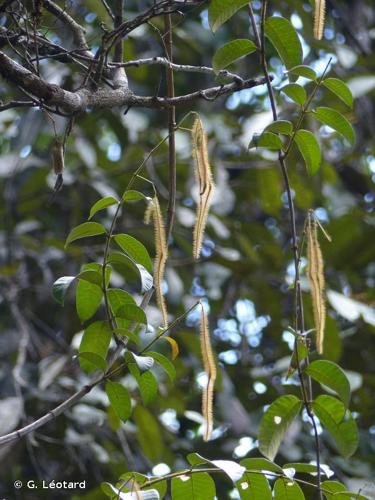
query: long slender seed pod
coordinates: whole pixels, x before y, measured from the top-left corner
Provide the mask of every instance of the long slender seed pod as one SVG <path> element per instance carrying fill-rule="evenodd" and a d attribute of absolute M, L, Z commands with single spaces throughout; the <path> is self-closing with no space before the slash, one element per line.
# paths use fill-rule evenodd
<path fill-rule="evenodd" d="M 199 189 L 199 198 L 197 207 L 196 220 L 193 236 L 193 255 L 195 259 L 199 258 L 201 251 L 205 228 L 214 191 L 214 184 L 208 157 L 207 140 L 206 134 L 201 121 L 198 116 L 193 124 L 192 133 L 192 149 L 195 166 L 195 174 Z"/>
<path fill-rule="evenodd" d="M 325 285 L 324 276 L 324 265 L 323 258 L 317 235 L 317 222 L 310 213 L 307 222 L 307 246 L 308 268 L 308 276 L 310 284 L 313 310 L 314 320 L 316 332 L 316 340 L 317 350 L 321 355 L 323 352 L 324 335 L 326 315 L 326 308 L 324 296 L 324 289 Z"/>
<path fill-rule="evenodd" d="M 315 0 L 315 4 L 314 27 L 314 37 L 319 40 L 322 39 L 323 35 L 324 28 L 325 14 L 325 4 L 326 4 L 325 0 Z"/>
<path fill-rule="evenodd" d="M 63 144 L 60 140 L 56 138 L 53 143 L 52 148 L 52 156 L 54 172 L 57 176 L 63 174 L 64 166 L 65 162 L 64 161 L 64 149 Z"/>
<path fill-rule="evenodd" d="M 201 352 L 203 360 L 204 369 L 207 376 L 207 384 L 203 391 L 202 398 L 202 412 L 205 422 L 205 428 L 203 437 L 204 441 L 208 441 L 210 439 L 213 428 L 213 399 L 214 387 L 217 373 L 210 338 L 207 315 L 202 305 L 200 328 L 200 334 Z"/>
<path fill-rule="evenodd" d="M 166 236 L 164 223 L 159 203 L 157 196 L 155 196 L 146 210 L 144 219 L 146 223 L 149 223 L 152 214 L 155 233 L 155 245 L 156 249 L 155 266 L 154 279 L 157 303 L 162 315 L 164 328 L 168 328 L 168 315 L 165 300 L 162 291 L 162 283 L 164 275 L 165 267 L 168 256 L 168 247 L 166 241 Z"/>

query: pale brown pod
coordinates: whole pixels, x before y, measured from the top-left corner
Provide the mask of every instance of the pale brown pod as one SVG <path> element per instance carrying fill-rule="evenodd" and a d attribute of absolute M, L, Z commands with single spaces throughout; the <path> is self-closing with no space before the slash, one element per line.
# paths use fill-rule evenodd
<path fill-rule="evenodd" d="M 325 14 L 326 4 L 325 0 L 315 0 L 314 26 L 314 37 L 318 40 L 322 39 L 324 30 Z"/>
<path fill-rule="evenodd" d="M 211 345 L 207 314 L 202 306 L 200 326 L 200 336 L 201 352 L 204 368 L 207 378 L 207 384 L 202 393 L 202 413 L 205 422 L 205 426 L 203 436 L 204 441 L 208 441 L 211 436 L 213 428 L 213 401 L 214 389 L 217 373 L 216 366 Z"/>
<path fill-rule="evenodd" d="M 152 215 L 154 225 L 156 254 L 155 261 L 155 265 L 154 278 L 156 298 L 158 306 L 162 314 L 164 328 L 168 328 L 168 314 L 165 299 L 162 290 L 162 283 L 164 276 L 165 268 L 168 256 L 168 248 L 166 238 L 165 228 L 159 202 L 156 195 L 149 204 L 146 210 L 144 218 L 144 223 L 149 224 Z"/>
<path fill-rule="evenodd" d="M 324 293 L 325 286 L 323 257 L 319 243 L 317 233 L 317 223 L 311 214 L 308 215 L 306 232 L 307 234 L 307 247 L 308 269 L 308 277 L 310 285 L 313 311 L 314 320 L 316 332 L 316 341 L 317 351 L 321 354 L 323 353 L 323 349 L 326 317 L 326 307 Z"/>
<path fill-rule="evenodd" d="M 201 251 L 205 228 L 214 191 L 214 183 L 212 177 L 211 169 L 209 161 L 207 143 L 207 137 L 201 120 L 198 116 L 193 124 L 192 135 L 192 149 L 195 167 L 195 174 L 199 189 L 199 198 L 197 206 L 196 219 L 193 236 L 193 255 L 195 259 L 199 258 Z"/>

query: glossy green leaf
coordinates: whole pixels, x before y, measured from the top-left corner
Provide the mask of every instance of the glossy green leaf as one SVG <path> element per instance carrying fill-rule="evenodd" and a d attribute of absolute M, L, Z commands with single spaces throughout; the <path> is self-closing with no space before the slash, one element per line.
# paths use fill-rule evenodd
<path fill-rule="evenodd" d="M 313 81 L 317 80 L 317 75 L 315 71 L 311 68 L 309 66 L 303 65 L 299 65 L 290 69 L 289 72 L 290 73 L 297 76 L 307 78 L 305 79 L 313 80 Z"/>
<path fill-rule="evenodd" d="M 308 349 L 305 343 L 299 340 L 297 344 L 298 358 L 295 351 L 293 351 L 293 352 L 288 370 L 286 377 L 287 379 L 298 369 L 298 361 L 299 363 L 300 363 L 306 359 L 309 353 Z"/>
<path fill-rule="evenodd" d="M 314 134 L 309 131 L 301 129 L 303 130 L 298 130 L 295 137 L 295 141 L 302 156 L 305 162 L 308 171 L 310 175 L 314 175 L 318 171 L 320 167 L 322 158 L 320 146 Z"/>
<path fill-rule="evenodd" d="M 305 88 L 300 85 L 295 83 L 291 83 L 281 88 L 281 92 L 282 92 L 286 95 L 294 102 L 298 105 L 301 106 L 305 103 L 307 98 L 307 94 Z"/>
<path fill-rule="evenodd" d="M 153 500 L 157 498 L 164 498 L 167 490 L 167 481 L 159 481 L 155 483 L 150 486 L 144 486 L 145 483 L 154 479 L 154 476 L 146 476 L 137 472 L 126 472 L 120 476 L 118 484 L 115 485 L 119 487 L 119 489 L 122 485 L 122 491 L 134 491 L 134 480 L 140 486 L 142 486 L 142 492 L 149 492 L 144 494 L 144 500 Z M 159 496 L 152 496 L 157 494 Z M 124 483 L 127 485 L 124 487 Z"/>
<path fill-rule="evenodd" d="M 302 47 L 297 33 L 290 21 L 282 17 L 276 17 L 268 17 L 265 23 L 265 34 L 276 50 L 287 69 L 290 69 L 301 64 L 302 60 Z"/>
<path fill-rule="evenodd" d="M 169 377 L 172 382 L 175 379 L 176 375 L 176 370 L 172 362 L 166 357 L 160 353 L 156 352 L 148 351 L 144 353 L 144 354 L 153 358 L 165 371 Z"/>
<path fill-rule="evenodd" d="M 238 481 L 236 485 L 240 496 L 241 500 L 272 500 L 272 494 L 270 486 L 268 481 L 264 475 L 257 473 L 253 473 L 245 472 L 241 480 Z"/>
<path fill-rule="evenodd" d="M 147 318 L 145 313 L 143 309 L 136 305 L 129 304 L 119 308 L 116 314 L 117 317 L 122 318 L 142 324 L 146 325 L 147 323 Z"/>
<path fill-rule="evenodd" d="M 335 78 L 327 78 L 321 83 L 342 100 L 348 107 L 353 108 L 353 96 L 351 91 L 349 87 L 346 83 L 339 79 Z"/>
<path fill-rule="evenodd" d="M 298 473 L 305 473 L 314 474 L 316 475 L 318 469 L 316 465 L 303 463 L 294 462 L 292 463 L 287 463 L 283 465 L 283 469 L 294 469 Z"/>
<path fill-rule="evenodd" d="M 141 289 L 142 293 L 148 291 L 152 288 L 153 284 L 153 278 L 152 276 L 143 265 L 137 263 L 130 257 L 120 252 L 112 252 L 109 257 L 108 262 L 114 265 L 121 266 L 125 268 L 129 267 L 134 270 L 139 276 L 141 283 Z"/>
<path fill-rule="evenodd" d="M 279 150 L 283 148 L 283 142 L 279 136 L 270 132 L 266 131 L 259 135 L 254 135 L 249 145 L 249 148 L 255 147 L 259 147 L 266 148 L 272 150 Z"/>
<path fill-rule="evenodd" d="M 214 500 L 216 493 L 215 483 L 208 473 L 200 472 L 186 475 L 174 477 L 171 482 L 171 488 L 172 500 Z"/>
<path fill-rule="evenodd" d="M 98 212 L 108 207 L 120 203 L 114 197 L 110 196 L 99 199 L 94 205 L 93 205 L 90 211 L 89 218 L 90 219 Z"/>
<path fill-rule="evenodd" d="M 138 191 L 134 190 L 129 190 L 125 191 L 122 197 L 122 200 L 126 202 L 130 202 L 142 200 L 146 199 L 146 196 L 142 193 Z"/>
<path fill-rule="evenodd" d="M 65 276 L 58 279 L 53 283 L 52 288 L 52 295 L 56 302 L 63 306 L 64 304 L 66 294 L 70 286 L 76 278 L 75 276 Z"/>
<path fill-rule="evenodd" d="M 164 454 L 165 450 L 162 438 L 162 431 L 157 419 L 148 409 L 143 406 L 136 406 L 133 411 L 133 419 L 137 427 L 137 438 L 143 452 L 152 462 L 157 463 L 160 461 Z"/>
<path fill-rule="evenodd" d="M 245 0 L 211 0 L 208 11 L 209 21 L 210 26 L 213 32 L 217 32 L 218 28 L 234 15 L 237 11 L 249 3 Z"/>
<path fill-rule="evenodd" d="M 113 237 L 115 241 L 123 251 L 133 259 L 136 263 L 140 264 L 146 268 L 151 274 L 152 271 L 152 262 L 149 255 L 147 250 L 143 244 L 136 239 L 131 236 L 127 234 L 118 234 Z"/>
<path fill-rule="evenodd" d="M 241 460 L 240 464 L 247 469 L 252 470 L 264 471 L 275 472 L 280 474 L 284 473 L 283 472 L 282 468 L 273 462 L 263 458 L 248 458 Z"/>
<path fill-rule="evenodd" d="M 101 321 L 97 321 L 88 326 L 85 330 L 79 348 L 79 353 L 91 353 L 95 354 L 104 360 L 106 358 L 112 334 L 107 322 Z M 86 355 L 80 359 L 80 366 L 85 372 L 90 373 L 94 371 L 98 368 L 97 359 L 92 358 L 90 361 Z"/>
<path fill-rule="evenodd" d="M 219 48 L 213 57 L 212 64 L 215 73 L 219 73 L 220 71 L 228 66 L 237 60 L 243 57 L 256 51 L 256 47 L 254 43 L 248 39 L 237 39 L 227 43 L 223 46 Z"/>
<path fill-rule="evenodd" d="M 345 138 L 346 138 L 351 145 L 355 144 L 356 137 L 355 132 L 352 126 L 348 120 L 339 112 L 331 108 L 325 107 L 319 107 L 312 112 L 313 116 L 319 121 L 325 125 L 327 125 L 339 133 Z"/>
<path fill-rule="evenodd" d="M 105 233 L 106 231 L 103 225 L 95 222 L 86 222 L 72 229 L 68 236 L 66 240 L 65 247 L 67 247 L 71 243 L 79 239 L 100 235 Z"/>
<path fill-rule="evenodd" d="M 140 345 L 140 340 L 135 332 L 129 330 L 125 328 L 116 328 L 113 330 L 115 334 L 121 337 L 126 337 L 130 343 L 131 342 L 132 342 L 139 347 Z"/>
<path fill-rule="evenodd" d="M 346 491 L 346 486 L 341 483 L 337 482 L 339 481 L 327 480 L 329 481 L 323 481 L 321 485 L 323 494 L 327 500 L 343 500 L 341 496 L 341 499 L 339 493 L 342 492 Z"/>
<path fill-rule="evenodd" d="M 92 366 L 105 372 L 107 368 L 107 363 L 105 359 L 103 357 L 96 353 L 92 352 L 80 352 L 78 355 L 79 359 L 83 359 L 88 362 L 88 364 L 92 365 Z"/>
<path fill-rule="evenodd" d="M 273 402 L 264 414 L 261 420 L 258 438 L 259 442 L 259 449 L 264 456 L 271 460 L 275 458 L 282 440 L 286 432 L 293 420 L 298 414 L 301 408 L 302 402 L 294 396 L 290 395 L 286 395 L 280 397 Z"/>
<path fill-rule="evenodd" d="M 122 421 L 127 421 L 131 414 L 131 399 L 128 390 L 124 386 L 119 383 L 108 380 L 105 387 L 106 392 L 111 405 L 118 416 Z"/>
<path fill-rule="evenodd" d="M 153 373 L 148 371 L 141 374 L 137 380 L 141 396 L 143 402 L 146 406 L 152 402 L 156 397 L 158 389 L 158 384 L 156 379 Z"/>
<path fill-rule="evenodd" d="M 357 426 L 352 416 L 343 403 L 334 397 L 326 395 L 320 395 L 313 401 L 312 406 L 314 412 L 319 419 L 322 425 L 330 434 L 333 438 L 340 453 L 346 458 L 352 455 L 357 450 L 359 436 L 358 433 Z"/>
<path fill-rule="evenodd" d="M 114 315 L 117 315 L 118 312 L 122 307 L 130 305 L 136 305 L 134 298 L 127 292 L 121 289 L 113 288 L 107 289 L 107 296 L 109 304 Z"/>
<path fill-rule="evenodd" d="M 83 271 L 78 274 L 80 275 L 77 275 L 77 279 L 83 280 L 96 285 L 100 287 L 102 286 L 102 273 L 95 270 L 83 270 Z"/>
<path fill-rule="evenodd" d="M 76 307 L 77 313 L 79 317 L 82 322 L 86 321 L 94 315 L 98 309 L 102 301 L 103 297 L 103 291 L 99 286 L 89 282 L 85 280 L 79 280 L 76 291 Z"/>
<path fill-rule="evenodd" d="M 350 384 L 343 370 L 333 362 L 325 360 L 316 360 L 308 365 L 305 371 L 313 379 L 335 391 L 347 407 L 349 405 L 350 397 Z"/>
<path fill-rule="evenodd" d="M 282 478 L 276 480 L 273 491 L 273 496 L 274 500 L 304 500 L 305 498 L 304 494 L 299 485 L 295 482 Z"/>
<path fill-rule="evenodd" d="M 270 132 L 276 134 L 281 134 L 289 136 L 292 135 L 293 130 L 293 126 L 292 122 L 285 120 L 278 120 L 273 122 L 265 128 L 264 132 Z"/>

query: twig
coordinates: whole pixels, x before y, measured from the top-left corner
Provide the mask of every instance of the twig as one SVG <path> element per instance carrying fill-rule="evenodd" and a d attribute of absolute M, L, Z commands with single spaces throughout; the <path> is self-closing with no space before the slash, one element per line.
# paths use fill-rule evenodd
<path fill-rule="evenodd" d="M 300 282 L 299 261 L 295 210 L 290 182 L 284 154 L 280 151 L 279 154 L 279 162 L 286 189 L 290 219 L 292 236 L 292 248 L 295 273 L 294 290 L 295 288 L 295 321 L 296 331 L 301 333 L 305 331 L 302 293 Z M 260 35 L 256 24 L 255 19 L 251 4 L 249 2 L 249 14 L 251 23 L 260 52 L 260 60 L 263 70 L 265 78 L 274 121 L 278 121 L 278 115 L 276 106 L 276 102 L 272 86 L 265 53 L 265 24 L 268 0 L 263 0 L 262 4 L 260 28 Z M 306 388 L 298 353 L 298 344 L 296 339 L 294 346 L 294 350 L 296 357 L 298 374 L 301 385 L 301 389 L 304 406 L 313 428 L 315 442 L 317 467 L 317 486 L 319 494 L 319 498 L 322 500 L 320 463 L 320 444 L 315 419 L 311 409 L 312 393 L 311 379 L 307 376 L 307 388 Z"/>

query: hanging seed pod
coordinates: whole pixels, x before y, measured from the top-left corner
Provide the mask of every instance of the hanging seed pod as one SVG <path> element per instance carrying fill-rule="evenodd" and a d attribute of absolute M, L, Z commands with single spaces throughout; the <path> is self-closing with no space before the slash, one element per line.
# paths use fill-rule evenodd
<path fill-rule="evenodd" d="M 162 315 L 164 328 L 168 328 L 168 316 L 167 309 L 163 293 L 162 292 L 162 282 L 164 277 L 165 267 L 168 256 L 168 249 L 166 241 L 165 227 L 159 203 L 157 196 L 155 196 L 149 204 L 146 210 L 144 218 L 145 223 L 148 224 L 153 217 L 155 236 L 155 243 L 156 251 L 154 279 L 157 303 Z"/>
<path fill-rule="evenodd" d="M 207 315 L 202 305 L 200 328 L 200 336 L 201 352 L 203 360 L 204 369 L 207 376 L 207 384 L 203 391 L 202 398 L 202 414 L 205 420 L 204 441 L 208 441 L 211 436 L 213 428 L 213 400 L 214 388 L 217 372 L 214 358 L 210 338 Z"/>
<path fill-rule="evenodd" d="M 208 156 L 207 141 L 207 137 L 201 121 L 198 116 L 193 124 L 192 135 L 192 149 L 195 166 L 195 174 L 199 189 L 199 197 L 196 215 L 196 219 L 193 236 L 193 255 L 195 259 L 199 258 L 201 251 L 205 228 L 214 191 L 214 185 Z"/>
<path fill-rule="evenodd" d="M 323 35 L 324 28 L 325 14 L 325 0 L 315 0 L 315 4 L 314 25 L 314 37 L 318 40 L 322 39 Z"/>
<path fill-rule="evenodd" d="M 309 213 L 307 221 L 307 246 L 308 268 L 308 277 L 310 285 L 313 311 L 316 334 L 316 340 L 317 350 L 321 355 L 323 352 L 324 336 L 326 316 L 326 307 L 324 295 L 325 282 L 324 277 L 324 265 L 323 258 L 317 235 L 317 222 L 311 213 Z"/>

